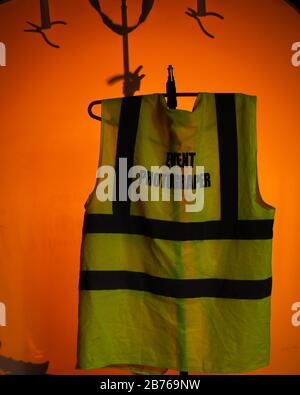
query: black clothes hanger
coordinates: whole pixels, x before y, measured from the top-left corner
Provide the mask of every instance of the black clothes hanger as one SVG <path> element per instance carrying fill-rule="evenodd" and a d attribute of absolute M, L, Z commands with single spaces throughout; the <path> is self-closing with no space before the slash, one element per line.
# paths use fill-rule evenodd
<path fill-rule="evenodd" d="M 167 106 L 171 109 L 176 109 L 177 105 L 177 102 L 176 97 L 191 97 L 196 96 L 200 93 L 196 92 L 193 92 L 177 93 L 176 90 L 175 80 L 173 70 L 173 66 L 169 64 L 168 69 L 168 79 L 166 85 L 166 89 L 167 93 L 160 93 L 163 95 L 168 98 L 167 99 Z M 102 103 L 102 100 L 95 100 L 90 103 L 88 107 L 88 113 L 90 117 L 96 120 L 101 121 L 102 119 L 101 117 L 93 113 L 93 107 Z"/>
<path fill-rule="evenodd" d="M 58 48 L 60 47 L 49 40 L 44 32 L 44 30 L 46 30 L 50 29 L 52 25 L 59 24 L 67 25 L 65 24 L 68 24 L 64 21 L 52 21 L 51 23 L 50 16 L 49 4 L 48 0 L 40 0 L 41 22 L 41 26 L 32 23 L 27 21 L 26 23 L 30 25 L 33 29 L 26 29 L 23 31 L 28 32 L 40 33 L 47 44 L 53 47 Z"/>

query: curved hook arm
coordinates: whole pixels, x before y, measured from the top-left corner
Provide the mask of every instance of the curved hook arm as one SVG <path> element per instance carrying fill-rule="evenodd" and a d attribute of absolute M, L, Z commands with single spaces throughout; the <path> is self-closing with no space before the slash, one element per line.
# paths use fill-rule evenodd
<path fill-rule="evenodd" d="M 188 8 L 188 11 L 186 11 L 186 15 L 187 15 L 195 19 L 203 33 L 207 35 L 207 36 L 211 38 L 215 38 L 215 36 L 209 33 L 204 27 L 202 23 L 200 18 L 206 16 L 213 16 L 217 17 L 221 19 L 223 19 L 225 18 L 221 15 L 217 13 L 213 12 L 206 12 L 206 10 L 204 15 L 199 15 L 196 11 L 191 8 Z"/>
<path fill-rule="evenodd" d="M 207 11 L 206 16 L 214 16 L 219 18 L 223 20 L 224 20 L 224 16 L 222 16 L 222 15 L 215 12 L 208 12 Z"/>
<path fill-rule="evenodd" d="M 200 19 L 197 15 L 195 11 L 189 8 L 190 11 L 185 13 L 187 14 L 186 15 L 193 17 L 197 22 L 199 26 L 203 33 L 207 35 L 207 36 L 211 38 L 216 38 L 206 30 L 203 25 Z"/>
<path fill-rule="evenodd" d="M 55 48 L 60 48 L 60 46 L 55 44 L 50 41 L 44 32 L 44 30 L 48 30 L 48 28 L 44 28 L 42 27 L 27 21 L 26 23 L 30 25 L 33 29 L 24 29 L 25 32 L 30 32 L 37 33 L 41 34 L 41 35 L 47 44 Z M 54 22 L 50 22 L 50 27 L 53 25 L 57 24 L 61 24 L 65 25 L 68 24 L 64 21 L 52 21 Z"/>
<path fill-rule="evenodd" d="M 104 24 L 114 32 L 120 35 L 124 35 L 125 32 L 129 33 L 136 29 L 141 23 L 145 22 L 153 6 L 154 2 L 154 0 L 142 0 L 142 11 L 138 21 L 135 25 L 131 26 L 124 26 L 117 24 L 116 24 L 102 11 L 100 3 L 100 0 L 89 0 L 90 3 L 93 7 L 100 15 Z"/>
<path fill-rule="evenodd" d="M 102 100 L 97 100 L 92 102 L 91 102 L 88 107 L 88 113 L 90 117 L 98 121 L 102 121 L 102 117 L 99 116 L 93 113 L 93 111 L 92 111 L 94 106 L 102 103 Z"/>

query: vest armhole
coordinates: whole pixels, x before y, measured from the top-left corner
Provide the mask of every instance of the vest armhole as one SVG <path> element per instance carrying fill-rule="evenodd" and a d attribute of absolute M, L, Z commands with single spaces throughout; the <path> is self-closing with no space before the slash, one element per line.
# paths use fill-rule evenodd
<path fill-rule="evenodd" d="M 275 209 L 272 205 L 266 202 L 261 193 L 260 187 L 261 185 L 259 174 L 258 161 L 258 155 L 259 150 L 258 143 L 257 106 L 257 96 L 245 94 L 236 94 L 237 131 L 238 135 L 238 145 L 239 187 L 239 219 L 245 219 L 258 218 L 262 219 L 269 218 L 273 218 Z"/>
<path fill-rule="evenodd" d="M 257 152 L 256 155 L 256 203 L 260 205 L 259 206 L 267 210 L 271 211 L 275 211 L 275 207 L 265 201 L 265 200 L 262 196 L 259 184 L 258 168 L 257 159 Z"/>
<path fill-rule="evenodd" d="M 258 167 L 258 156 L 257 154 L 258 150 L 257 143 L 258 139 L 257 130 L 257 98 L 255 95 L 254 106 L 254 118 L 255 116 L 254 125 L 254 130 L 255 152 L 255 181 L 254 179 L 255 185 L 255 203 L 259 205 L 262 208 L 266 210 L 271 214 L 271 212 L 275 212 L 275 207 L 265 201 L 265 200 L 262 196 L 260 188 L 260 181 Z"/>

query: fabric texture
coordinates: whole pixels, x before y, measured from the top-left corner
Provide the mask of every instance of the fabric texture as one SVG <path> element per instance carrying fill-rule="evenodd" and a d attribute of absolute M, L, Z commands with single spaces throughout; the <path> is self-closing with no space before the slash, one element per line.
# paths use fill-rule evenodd
<path fill-rule="evenodd" d="M 270 315 L 272 236 L 275 208 L 264 202 L 259 192 L 257 170 L 256 124 L 256 97 L 240 93 L 230 94 L 198 93 L 192 111 L 168 108 L 163 94 L 155 94 L 103 100 L 100 153 L 98 166 L 110 165 L 120 172 L 116 179 L 117 196 L 120 177 L 127 177 L 123 168 L 119 168 L 119 158 L 127 158 L 128 169 L 133 165 L 143 166 L 150 172 L 151 166 L 192 163 L 194 172 L 195 166 L 205 166 L 201 181 L 204 192 L 204 206 L 200 212 L 186 212 L 186 201 L 98 201 L 97 189 L 101 180 L 97 178 L 95 185 L 85 203 L 85 207 L 80 263 L 78 348 L 77 367 L 81 369 L 116 367 L 137 373 L 162 374 L 171 368 L 178 371 L 224 373 L 246 372 L 268 365 L 270 354 Z"/>

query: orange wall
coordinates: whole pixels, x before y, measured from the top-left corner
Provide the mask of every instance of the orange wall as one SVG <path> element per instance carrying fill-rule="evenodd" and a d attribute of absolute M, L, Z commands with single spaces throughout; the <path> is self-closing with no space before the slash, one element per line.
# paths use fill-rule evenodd
<path fill-rule="evenodd" d="M 53 19 L 67 20 L 68 26 L 54 26 L 49 33 L 50 38 L 61 45 L 60 50 L 47 46 L 38 34 L 24 33 L 25 21 L 39 22 L 39 2 L 35 0 L 13 0 L 0 7 L 0 41 L 7 45 L 7 66 L 0 69 L 0 301 L 7 305 L 7 327 L 0 327 L 1 354 L 34 362 L 50 360 L 49 373 L 74 373 L 76 350 L 79 257 L 84 202 L 94 185 L 99 151 L 99 123 L 89 118 L 86 109 L 92 99 L 122 96 L 122 83 L 107 85 L 106 79 L 123 71 L 121 37 L 109 30 L 86 0 L 50 0 Z M 258 95 L 258 161 L 261 191 L 265 200 L 276 207 L 273 259 L 272 338 L 271 365 L 254 373 L 289 374 L 300 373 L 300 328 L 291 325 L 291 305 L 300 300 L 300 277 L 298 227 L 300 215 L 297 205 L 300 193 L 299 175 L 300 141 L 299 118 L 300 88 L 300 68 L 291 65 L 292 43 L 300 40 L 299 22 L 300 15 L 283 1 L 266 1 L 207 0 L 208 10 L 218 12 L 225 16 L 224 21 L 208 16 L 203 19 L 206 28 L 216 36 L 215 41 L 203 35 L 195 21 L 185 15 L 186 8 L 195 6 L 197 0 L 156 0 L 148 20 L 129 36 L 130 66 L 132 71 L 142 64 L 145 76 L 138 94 L 165 92 L 166 66 L 173 63 L 178 91 L 241 92 Z M 120 0 L 102 0 L 103 9 L 114 20 L 120 22 Z M 139 17 L 141 0 L 127 0 L 130 25 Z M 191 108 L 194 98 L 178 100 L 178 108 Z M 104 374 L 109 370 L 103 369 L 96 372 Z"/>

